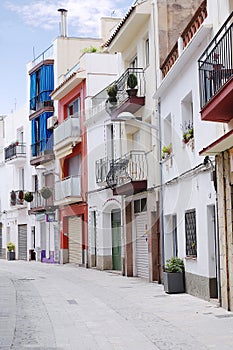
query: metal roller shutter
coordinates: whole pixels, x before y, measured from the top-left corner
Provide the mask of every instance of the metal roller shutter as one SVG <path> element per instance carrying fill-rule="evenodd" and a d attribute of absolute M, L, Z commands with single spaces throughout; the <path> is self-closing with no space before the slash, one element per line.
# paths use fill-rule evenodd
<path fill-rule="evenodd" d="M 71 263 L 82 264 L 82 221 L 80 216 L 77 216 L 73 217 L 69 217 L 68 220 L 68 227 L 69 247 L 69 262 Z"/>
<path fill-rule="evenodd" d="M 143 278 L 149 278 L 149 273 L 148 252 L 148 243 L 146 231 L 147 221 L 147 214 L 148 213 L 144 212 L 139 214 L 136 217 L 136 264 L 137 276 Z"/>
<path fill-rule="evenodd" d="M 27 225 L 18 225 L 18 259 L 21 260 L 27 260 Z"/>

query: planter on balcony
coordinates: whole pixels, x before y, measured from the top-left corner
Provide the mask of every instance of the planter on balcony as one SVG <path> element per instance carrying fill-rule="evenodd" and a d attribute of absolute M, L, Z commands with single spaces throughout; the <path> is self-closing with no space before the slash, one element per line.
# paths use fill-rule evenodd
<path fill-rule="evenodd" d="M 30 192 L 26 192 L 24 196 L 24 200 L 28 202 L 32 202 L 33 200 L 33 194 Z"/>
<path fill-rule="evenodd" d="M 44 199 L 47 199 L 51 197 L 52 195 L 52 191 L 47 187 L 43 187 L 40 191 L 41 194 Z"/>
<path fill-rule="evenodd" d="M 127 79 L 127 87 L 130 88 L 125 91 L 127 92 L 129 97 L 136 96 L 138 91 L 138 89 L 136 89 L 136 87 L 138 83 L 137 76 L 133 73 L 129 74 L 129 75 Z"/>
<path fill-rule="evenodd" d="M 16 205 L 16 192 L 12 190 L 10 195 L 10 199 L 11 205 Z"/>

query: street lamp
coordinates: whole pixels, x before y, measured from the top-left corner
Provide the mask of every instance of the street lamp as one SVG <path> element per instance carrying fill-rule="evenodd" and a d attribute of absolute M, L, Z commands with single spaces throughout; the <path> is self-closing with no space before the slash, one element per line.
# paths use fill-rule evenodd
<path fill-rule="evenodd" d="M 159 128 L 156 126 L 147 122 L 142 121 L 142 117 L 136 117 L 131 113 L 126 111 L 119 114 L 116 118 L 112 119 L 112 121 L 117 122 L 121 122 L 121 121 L 125 122 L 130 121 L 133 123 L 135 122 L 137 124 L 148 127 L 149 128 L 154 130 L 159 131 Z"/>

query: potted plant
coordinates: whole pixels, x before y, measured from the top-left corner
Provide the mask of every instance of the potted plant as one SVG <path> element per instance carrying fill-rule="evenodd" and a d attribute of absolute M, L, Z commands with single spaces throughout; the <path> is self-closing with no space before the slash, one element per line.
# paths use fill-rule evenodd
<path fill-rule="evenodd" d="M 44 199 L 47 199 L 51 197 L 52 195 L 52 191 L 47 187 L 43 187 L 40 191 L 41 194 Z"/>
<path fill-rule="evenodd" d="M 184 143 L 188 143 L 192 138 L 193 140 L 193 128 L 191 128 L 187 130 L 183 135 L 183 141 Z"/>
<path fill-rule="evenodd" d="M 12 206 L 16 205 L 16 192 L 13 190 L 12 189 L 10 196 L 10 203 Z"/>
<path fill-rule="evenodd" d="M 164 289 L 166 293 L 183 293 L 185 292 L 184 279 L 184 263 L 182 259 L 177 257 L 172 257 L 166 261 L 166 263 L 163 275 L 164 283 Z"/>
<path fill-rule="evenodd" d="M 126 90 L 129 96 L 136 96 L 137 94 L 138 89 L 134 88 L 137 86 L 138 82 L 137 76 L 133 73 L 130 73 L 127 79 L 127 85 L 128 89 Z"/>
<path fill-rule="evenodd" d="M 117 86 L 118 85 L 114 84 L 110 86 L 109 86 L 106 91 L 107 91 L 108 96 L 109 96 L 107 100 L 110 104 L 115 105 L 117 104 Z"/>
<path fill-rule="evenodd" d="M 11 242 L 8 242 L 7 245 L 7 259 L 10 260 L 15 260 L 15 244 Z"/>
<path fill-rule="evenodd" d="M 162 151 L 162 159 L 166 159 L 172 152 L 172 144 L 167 145 L 169 146 L 163 146 Z"/>
<path fill-rule="evenodd" d="M 32 192 L 29 192 L 29 191 L 25 193 L 24 196 L 24 200 L 28 202 L 32 202 L 33 200 L 33 196 Z"/>

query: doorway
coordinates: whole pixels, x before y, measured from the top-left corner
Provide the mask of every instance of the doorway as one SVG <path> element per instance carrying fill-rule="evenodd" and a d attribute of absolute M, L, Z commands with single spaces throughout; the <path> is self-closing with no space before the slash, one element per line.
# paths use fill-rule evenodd
<path fill-rule="evenodd" d="M 112 239 L 112 269 L 115 270 L 121 270 L 121 214 L 120 210 L 113 210 L 111 214 L 111 219 Z"/>

